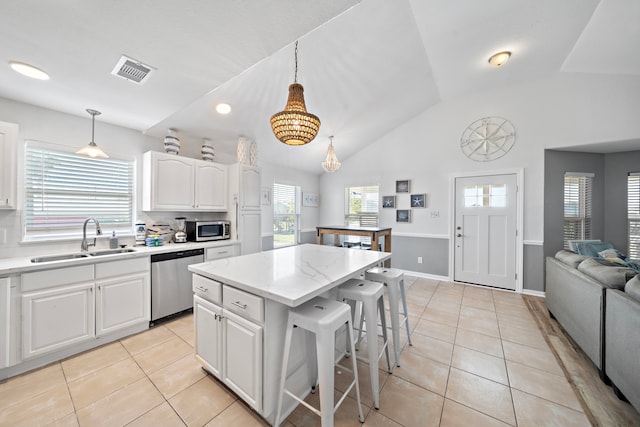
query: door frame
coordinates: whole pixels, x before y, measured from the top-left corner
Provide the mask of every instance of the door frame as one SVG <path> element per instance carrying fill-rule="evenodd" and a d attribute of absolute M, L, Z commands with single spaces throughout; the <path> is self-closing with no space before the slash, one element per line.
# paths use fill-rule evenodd
<path fill-rule="evenodd" d="M 517 275 L 516 281 L 515 292 L 522 293 L 523 289 L 523 251 L 524 243 L 523 220 L 524 216 L 523 212 L 524 202 L 524 168 L 517 168 L 515 169 L 494 170 L 484 171 L 462 172 L 454 173 L 450 175 L 449 190 L 450 195 L 449 224 L 449 264 L 448 269 L 450 279 L 453 281 L 455 277 L 455 232 L 454 228 L 456 211 L 456 188 L 455 186 L 457 178 L 477 177 L 509 174 L 516 175 L 517 192 L 516 197 L 516 240 L 515 247 L 516 251 L 515 264 L 515 271 Z"/>

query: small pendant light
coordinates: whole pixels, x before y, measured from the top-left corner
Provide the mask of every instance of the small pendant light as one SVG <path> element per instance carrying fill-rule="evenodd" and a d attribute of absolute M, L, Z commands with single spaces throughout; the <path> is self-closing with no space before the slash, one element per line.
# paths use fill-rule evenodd
<path fill-rule="evenodd" d="M 91 142 L 87 145 L 76 152 L 76 154 L 88 156 L 94 158 L 108 158 L 109 156 L 102 151 L 97 145 L 94 141 L 95 120 L 95 116 L 101 114 L 101 112 L 91 109 L 86 110 L 92 117 L 92 133 Z"/>
<path fill-rule="evenodd" d="M 338 170 L 341 166 L 341 162 L 339 162 L 337 157 L 332 143 L 333 139 L 333 136 L 329 136 L 330 143 L 325 161 L 322 162 L 322 166 L 326 172 L 332 173 Z"/>

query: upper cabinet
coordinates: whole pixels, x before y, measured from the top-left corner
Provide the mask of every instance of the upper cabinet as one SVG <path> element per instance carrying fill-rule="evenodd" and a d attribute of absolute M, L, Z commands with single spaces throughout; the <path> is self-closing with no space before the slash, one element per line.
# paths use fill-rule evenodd
<path fill-rule="evenodd" d="M 16 149 L 18 133 L 18 125 L 12 123 L 0 122 L 0 209 L 16 209 Z"/>
<path fill-rule="evenodd" d="M 238 210 L 261 210 L 261 205 L 260 193 L 261 187 L 261 173 L 260 168 L 238 163 L 229 165 L 230 197 L 232 204 L 237 204 Z"/>
<path fill-rule="evenodd" d="M 227 166 L 221 164 L 159 152 L 150 151 L 143 154 L 143 210 L 150 211 L 197 211 L 222 212 L 227 211 Z"/>

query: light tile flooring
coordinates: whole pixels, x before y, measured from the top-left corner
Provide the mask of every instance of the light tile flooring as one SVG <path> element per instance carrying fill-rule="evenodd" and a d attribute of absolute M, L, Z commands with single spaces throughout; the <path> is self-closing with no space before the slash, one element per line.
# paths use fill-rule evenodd
<path fill-rule="evenodd" d="M 407 346 L 405 334 L 402 339 L 401 367 L 395 368 L 392 375 L 380 370 L 381 403 L 379 411 L 371 408 L 373 404 L 366 365 L 359 364 L 365 426 L 586 426 L 590 424 L 574 392 L 520 295 L 496 290 L 424 279 L 407 278 L 407 295 L 413 346 Z M 193 354 L 194 339 L 193 316 L 188 315 L 144 332 L 0 383 L 0 426 L 237 426 L 246 427 L 267 425 L 232 393 L 200 368 Z M 335 415 L 337 426 L 359 426 L 355 401 L 350 395 Z M 319 419 L 300 405 L 283 424 L 289 427 L 319 425 Z M 336 394 L 338 398 L 348 378 L 337 371 Z M 310 395 L 309 401 L 317 400 L 317 395 Z"/>

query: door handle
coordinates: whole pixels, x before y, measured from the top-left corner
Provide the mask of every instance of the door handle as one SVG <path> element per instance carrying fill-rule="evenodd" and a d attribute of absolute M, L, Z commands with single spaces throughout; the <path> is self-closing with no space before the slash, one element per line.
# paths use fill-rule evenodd
<path fill-rule="evenodd" d="M 459 233 L 455 236 L 457 237 L 461 237 L 464 236 L 460 233 Z"/>

